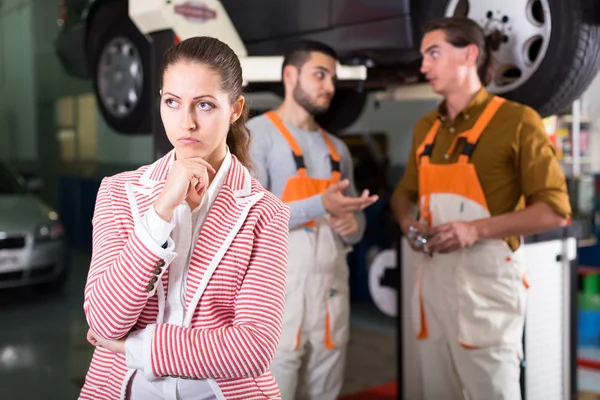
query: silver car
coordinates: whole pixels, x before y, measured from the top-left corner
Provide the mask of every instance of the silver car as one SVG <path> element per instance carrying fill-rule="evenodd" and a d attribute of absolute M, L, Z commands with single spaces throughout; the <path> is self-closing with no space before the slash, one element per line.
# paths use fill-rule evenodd
<path fill-rule="evenodd" d="M 60 289 L 68 279 L 69 265 L 69 255 L 63 226 L 57 213 L 28 188 L 24 179 L 7 164 L 0 162 L 0 289 L 4 288 L 33 285 L 37 288 L 55 290 Z"/>

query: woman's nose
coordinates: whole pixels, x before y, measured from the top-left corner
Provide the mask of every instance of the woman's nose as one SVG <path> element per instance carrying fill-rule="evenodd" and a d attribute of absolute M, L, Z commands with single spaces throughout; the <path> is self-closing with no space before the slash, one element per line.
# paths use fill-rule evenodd
<path fill-rule="evenodd" d="M 197 126 L 196 122 L 191 113 L 185 113 L 182 123 L 182 129 L 186 131 L 190 131 L 194 130 L 198 127 Z"/>

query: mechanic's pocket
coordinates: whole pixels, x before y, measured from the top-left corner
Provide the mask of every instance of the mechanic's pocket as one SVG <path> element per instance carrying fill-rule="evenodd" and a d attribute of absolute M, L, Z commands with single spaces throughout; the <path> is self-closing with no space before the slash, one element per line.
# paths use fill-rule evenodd
<path fill-rule="evenodd" d="M 333 349 L 346 344 L 349 339 L 350 319 L 349 291 L 346 283 L 337 281 L 330 285 L 329 291 L 326 296 L 325 307 L 325 335 L 324 340 L 326 349 Z"/>
<path fill-rule="evenodd" d="M 467 250 L 457 269 L 456 275 L 459 343 L 468 348 L 472 348 L 517 343 L 521 341 L 525 307 L 525 289 L 523 281 L 524 267 L 520 253 L 513 253 L 505 242 L 498 240 L 479 244 Z"/>

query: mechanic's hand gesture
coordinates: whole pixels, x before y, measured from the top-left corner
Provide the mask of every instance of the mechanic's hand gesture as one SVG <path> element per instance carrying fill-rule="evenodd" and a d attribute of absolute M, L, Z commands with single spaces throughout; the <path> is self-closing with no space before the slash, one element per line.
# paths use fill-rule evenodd
<path fill-rule="evenodd" d="M 338 234 L 343 237 L 347 237 L 353 235 L 358 231 L 358 223 L 353 213 L 349 213 L 339 216 L 331 215 L 330 220 L 331 228 Z"/>
<path fill-rule="evenodd" d="M 346 196 L 341 192 L 350 184 L 349 180 L 345 179 L 328 187 L 322 195 L 322 199 L 325 210 L 330 214 L 334 216 L 338 216 L 362 210 L 369 206 L 379 199 L 377 195 L 369 196 L 369 191 L 365 189 L 360 197 L 350 197 Z"/>
<path fill-rule="evenodd" d="M 186 159 L 175 160 L 172 167 L 163 190 L 154 203 L 154 207 L 158 215 L 165 221 L 170 221 L 174 210 L 178 206 L 187 199 L 191 199 L 196 202 L 200 201 L 204 195 L 209 184 L 209 174 L 213 175 L 217 173 L 210 164 L 200 157 L 195 157 Z"/>

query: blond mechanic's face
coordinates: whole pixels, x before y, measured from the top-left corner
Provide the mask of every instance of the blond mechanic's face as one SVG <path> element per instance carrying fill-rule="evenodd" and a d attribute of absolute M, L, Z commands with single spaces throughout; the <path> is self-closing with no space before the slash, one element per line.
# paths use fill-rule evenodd
<path fill-rule="evenodd" d="M 297 77 L 293 91 L 294 100 L 311 114 L 316 115 L 327 112 L 335 93 L 336 67 L 336 63 L 335 59 L 322 53 L 313 52 L 305 63 L 297 73 Z"/>
<path fill-rule="evenodd" d="M 456 48 L 446 41 L 445 33 L 441 30 L 435 30 L 424 35 L 420 49 L 423 56 L 421 71 L 423 73 L 435 92 L 441 95 L 445 95 L 459 87 L 466 79 L 471 70 L 474 65 L 472 58 L 472 46 L 468 46 L 464 48 Z"/>
<path fill-rule="evenodd" d="M 160 110 L 162 120 L 169 140 L 175 149 L 177 158 L 201 157 L 208 161 L 215 157 L 223 157 L 226 153 L 226 139 L 232 122 L 239 118 L 245 99 L 241 97 L 232 104 L 229 94 L 221 89 L 221 78 L 219 74 L 205 65 L 198 63 L 181 61 L 167 68 L 164 74 Z"/>

